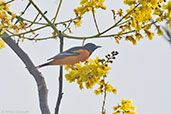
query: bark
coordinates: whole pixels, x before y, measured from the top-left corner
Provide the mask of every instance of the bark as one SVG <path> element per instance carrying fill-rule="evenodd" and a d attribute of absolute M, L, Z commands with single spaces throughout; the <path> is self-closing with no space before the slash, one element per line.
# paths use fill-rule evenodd
<path fill-rule="evenodd" d="M 47 96 L 48 96 L 48 92 L 47 88 L 46 83 L 43 76 L 42 76 L 41 72 L 39 72 L 29 57 L 18 45 L 5 31 L 0 37 L 4 40 L 9 47 L 13 50 L 26 66 L 26 67 L 29 72 L 33 77 L 35 80 L 37 84 L 38 89 L 39 103 L 42 114 L 50 114 L 50 109 L 49 111 Z"/>
<path fill-rule="evenodd" d="M 55 109 L 55 114 L 59 114 L 59 109 L 61 102 L 62 97 L 63 95 L 63 91 L 62 93 L 63 89 L 63 68 L 64 67 L 60 66 L 60 68 L 59 72 L 60 70 L 59 75 L 59 86 L 58 97 Z M 61 35 L 61 31 L 59 31 L 60 45 L 60 53 L 63 52 L 63 47 L 64 43 L 62 33 Z"/>

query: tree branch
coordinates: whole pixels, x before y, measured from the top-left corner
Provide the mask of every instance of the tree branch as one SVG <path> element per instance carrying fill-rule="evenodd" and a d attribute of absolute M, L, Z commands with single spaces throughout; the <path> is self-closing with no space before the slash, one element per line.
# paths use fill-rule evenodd
<path fill-rule="evenodd" d="M 5 41 L 8 46 L 12 49 L 23 62 L 26 66 L 27 69 L 32 75 L 35 80 L 37 84 L 38 90 L 39 99 L 39 103 L 42 114 L 50 114 L 50 110 L 49 110 L 47 98 L 48 92 L 46 84 L 44 78 L 40 72 L 36 69 L 34 64 L 32 62 L 28 55 L 17 45 L 11 37 L 7 37 L 9 36 L 5 31 L 0 37 Z"/>
<path fill-rule="evenodd" d="M 127 13 L 118 21 L 112 26 L 105 30 L 99 34 L 97 36 L 101 35 L 107 32 L 115 27 L 124 19 L 136 9 L 140 4 L 137 4 L 136 6 Z"/>
<path fill-rule="evenodd" d="M 102 112 L 100 113 L 105 114 L 106 111 L 105 110 L 106 98 L 107 97 L 106 86 L 104 86 L 104 90 L 103 95 L 104 93 L 103 97 L 104 95 L 102 107 Z M 103 75 L 103 79 L 105 83 L 105 77 Z"/>
<path fill-rule="evenodd" d="M 94 8 L 92 8 L 92 13 L 94 22 L 98 33 L 99 35 L 100 33 L 96 19 L 94 11 Z"/>
<path fill-rule="evenodd" d="M 60 7 L 61 7 L 62 1 L 63 0 L 60 0 L 56 13 L 54 19 L 53 24 L 55 24 L 56 19 L 58 15 Z"/>
<path fill-rule="evenodd" d="M 29 0 L 30 2 L 36 9 L 47 22 L 49 25 L 49 27 L 50 25 L 52 29 L 58 34 L 59 34 L 59 32 L 55 25 L 56 24 L 51 23 L 49 19 L 45 16 L 35 3 L 34 4 L 33 0 Z"/>
<path fill-rule="evenodd" d="M 63 68 L 64 67 L 60 66 L 59 80 L 59 86 L 58 97 L 55 109 L 55 114 L 59 114 L 59 109 L 62 97 L 63 93 L 62 91 L 63 87 Z M 62 36 L 61 31 L 59 31 L 60 35 L 59 33 L 60 43 L 60 53 L 63 52 L 63 43 L 64 45 L 63 40 L 63 34 Z"/>

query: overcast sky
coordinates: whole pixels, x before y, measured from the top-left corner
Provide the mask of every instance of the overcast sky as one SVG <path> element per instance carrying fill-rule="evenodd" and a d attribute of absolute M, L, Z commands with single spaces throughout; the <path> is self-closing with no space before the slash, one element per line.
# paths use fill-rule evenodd
<path fill-rule="evenodd" d="M 132 43 L 122 40 L 119 45 L 112 38 L 98 39 L 86 40 L 86 43 L 92 42 L 102 46 L 102 48 L 95 51 L 91 56 L 92 59 L 98 57 L 103 58 L 106 54 L 111 52 L 114 50 L 120 53 L 114 63 L 111 65 L 112 69 L 108 74 L 108 80 L 118 91 L 118 95 L 108 94 L 106 105 L 107 114 L 112 114 L 113 110 L 113 106 L 117 105 L 121 99 L 132 99 L 134 104 L 137 108 L 137 114 L 166 114 L 170 113 L 171 91 L 171 68 L 170 70 L 171 62 L 171 46 L 163 37 L 155 36 L 152 41 L 145 38 L 139 42 L 135 47 Z M 40 114 L 39 104 L 37 92 L 37 87 L 34 79 L 29 73 L 22 62 L 10 48 L 6 45 L 4 49 L 0 50 L 0 114 L 4 114 L 5 110 L 9 112 L 5 114 Z M 103 98 L 103 96 L 96 96 L 92 90 L 80 90 L 77 84 L 74 83 L 70 84 L 64 79 L 64 94 L 60 110 L 60 114 L 100 114 Z M 20 43 L 21 48 L 27 53 L 34 63 L 36 65 L 46 62 L 47 59 L 59 53 L 59 40 L 51 40 L 36 42 L 24 40 L 24 43 Z M 47 67 L 40 69 L 40 70 L 45 78 L 49 92 L 48 96 L 49 106 L 52 113 L 53 114 L 56 103 L 58 88 L 58 82 L 59 66 L 54 66 L 52 67 Z M 101 31 L 113 24 L 111 9 L 116 10 L 120 8 L 126 8 L 122 2 L 114 0 L 106 0 L 105 5 L 108 7 L 107 12 L 99 10 L 97 12 L 97 20 Z M 79 0 L 63 0 L 62 6 L 57 21 L 66 20 L 75 17 L 73 10 L 75 8 L 79 5 Z M 96 32 L 91 14 L 86 14 L 81 27 L 76 29 L 73 27 L 73 35 L 84 36 L 90 35 Z M 58 2 L 54 0 L 43 1 L 41 0 L 35 0 L 43 11 L 48 10 L 47 16 L 51 19 L 50 17 L 54 16 Z M 67 49 L 73 46 L 77 46 L 83 43 L 79 40 L 65 39 L 64 45 L 64 49 Z M 25 1 L 18 0 L 15 4 L 18 5 L 11 5 L 11 9 L 17 12 L 23 10 L 25 5 Z M 32 16 L 36 15 L 35 11 L 30 8 L 24 16 L 31 19 Z M 53 30 L 47 29 L 40 33 L 40 36 L 46 36 Z M 117 31 L 111 31 L 114 33 Z"/>

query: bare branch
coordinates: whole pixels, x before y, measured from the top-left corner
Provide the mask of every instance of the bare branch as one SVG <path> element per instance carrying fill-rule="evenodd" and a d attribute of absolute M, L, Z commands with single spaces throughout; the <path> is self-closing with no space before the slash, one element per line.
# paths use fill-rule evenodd
<path fill-rule="evenodd" d="M 26 66 L 27 69 L 32 75 L 35 80 L 37 84 L 38 90 L 39 99 L 39 103 L 42 114 L 50 114 L 50 110 L 49 110 L 47 98 L 48 92 L 46 84 L 44 78 L 41 73 L 37 70 L 35 66 L 32 62 L 28 55 L 19 47 L 11 37 L 7 37 L 9 36 L 5 31 L 4 34 L 1 35 L 1 37 L 6 43 L 17 55 L 23 62 Z"/>
<path fill-rule="evenodd" d="M 39 8 L 33 1 L 34 0 L 29 0 L 30 2 L 41 15 L 47 22 L 56 33 L 59 34 L 59 32 L 55 25 L 56 24 L 51 23 L 49 19 L 45 16 Z"/>
<path fill-rule="evenodd" d="M 58 97 L 55 109 L 55 114 L 59 114 L 59 109 L 62 97 L 63 93 L 62 91 L 63 87 L 63 68 L 64 67 L 60 66 L 59 79 L 59 86 Z M 60 53 L 63 52 L 63 48 L 64 42 L 63 41 L 63 37 L 61 33 L 61 31 L 59 31 L 60 35 L 59 33 L 60 43 Z"/>
<path fill-rule="evenodd" d="M 100 33 L 96 19 L 94 11 L 94 8 L 92 8 L 92 13 L 94 22 L 98 33 L 99 35 Z"/>
<path fill-rule="evenodd" d="M 60 7 L 61 7 L 62 1 L 63 0 L 60 0 L 56 13 L 54 19 L 53 24 L 55 24 L 56 19 L 58 15 Z"/>

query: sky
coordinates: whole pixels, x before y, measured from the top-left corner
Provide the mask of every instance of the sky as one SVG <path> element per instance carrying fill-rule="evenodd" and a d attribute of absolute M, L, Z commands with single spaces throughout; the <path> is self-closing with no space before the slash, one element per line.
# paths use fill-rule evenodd
<path fill-rule="evenodd" d="M 170 112 L 171 93 L 170 89 L 171 85 L 170 69 L 171 61 L 171 45 L 162 37 L 155 35 L 152 41 L 145 38 L 139 42 L 135 47 L 132 43 L 122 40 L 119 45 L 111 38 L 96 39 L 86 40 L 86 43 L 91 42 L 102 46 L 102 48 L 95 51 L 90 58 L 93 59 L 97 57 L 104 58 L 105 55 L 113 51 L 118 51 L 119 54 L 113 64 L 110 65 L 112 69 L 108 73 L 108 80 L 118 91 L 117 95 L 107 94 L 106 109 L 107 114 L 113 114 L 113 106 L 115 106 L 119 103 L 121 99 L 132 99 L 136 109 L 137 114 L 164 114 Z M 40 114 L 37 87 L 34 79 L 29 73 L 22 62 L 10 48 L 6 45 L 4 49 L 0 50 L 0 114 Z M 97 86 L 89 90 L 83 89 L 81 91 L 76 83 L 69 83 L 64 79 L 64 87 L 63 89 L 64 93 L 60 109 L 60 114 L 100 114 L 103 99 L 102 95 L 97 96 L 94 94 L 94 90 Z M 48 40 L 35 43 L 35 42 L 26 40 L 22 43 L 20 43 L 21 48 L 27 53 L 35 65 L 43 64 L 49 58 L 59 53 L 59 39 L 56 40 Z M 51 66 L 40 69 L 40 71 L 44 77 L 49 91 L 48 96 L 48 103 L 52 114 L 54 113 L 54 108 L 55 108 L 58 89 L 59 66 Z M 107 5 L 107 11 L 97 10 L 96 15 L 98 24 L 101 31 L 113 24 L 111 9 L 128 8 L 120 1 L 106 0 L 104 5 Z M 87 13 L 83 19 L 83 23 L 80 27 L 75 29 L 73 25 L 72 27 L 73 35 L 78 36 L 87 36 L 96 33 L 91 13 Z M 56 22 L 60 22 L 63 20 L 67 20 L 74 17 L 73 9 L 79 6 L 79 0 L 63 0 L 61 9 Z M 59 1 L 51 0 L 46 1 L 34 0 L 43 11 L 48 11 L 47 16 L 51 19 L 50 17 L 54 16 L 58 2 Z M 64 50 L 74 46 L 79 46 L 82 44 L 82 40 L 64 39 Z M 18 0 L 13 4 L 11 6 L 11 10 L 18 12 L 23 10 L 27 1 Z M 24 16 L 25 17 L 30 19 L 37 14 L 32 6 Z M 45 36 L 53 31 L 49 28 L 40 32 L 40 36 Z M 63 29 L 60 25 L 58 28 Z M 112 31 L 110 32 L 116 33 L 116 31 Z M 16 7 L 16 3 L 19 7 Z"/>

